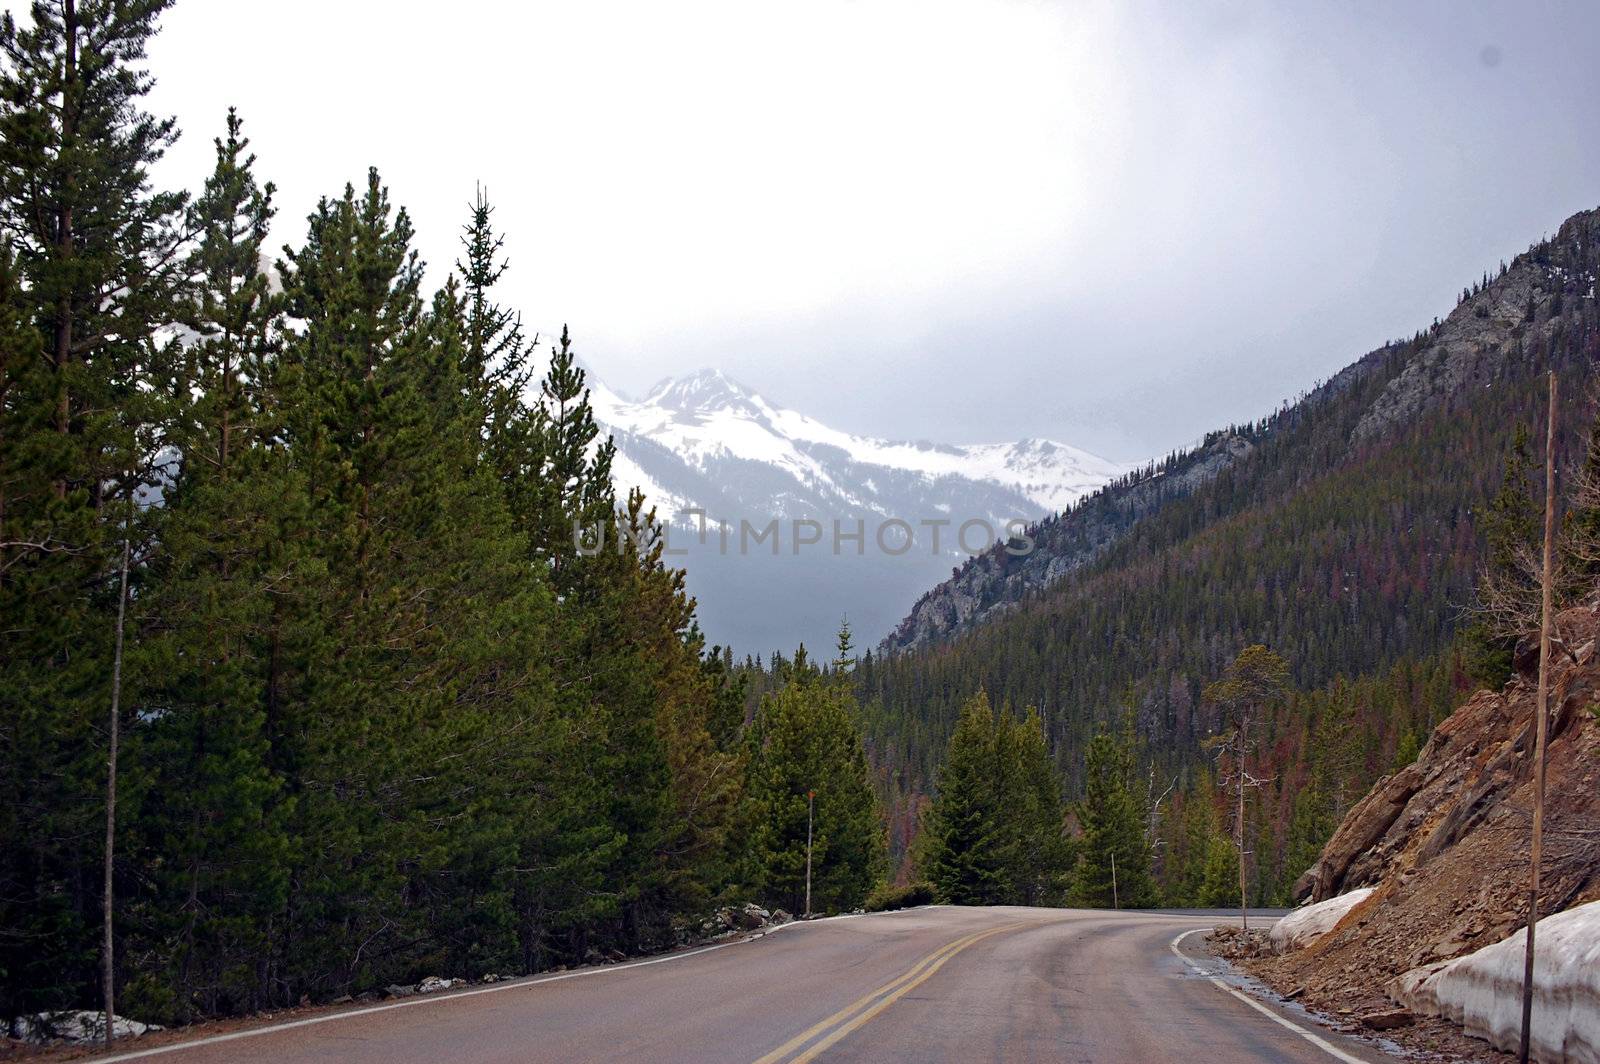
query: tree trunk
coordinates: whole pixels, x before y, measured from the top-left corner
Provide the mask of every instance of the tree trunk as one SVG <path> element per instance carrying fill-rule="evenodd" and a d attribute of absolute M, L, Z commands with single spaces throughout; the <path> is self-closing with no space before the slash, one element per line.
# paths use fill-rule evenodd
<path fill-rule="evenodd" d="M 61 108 L 60 148 L 64 151 L 69 148 L 76 135 L 77 87 L 77 40 L 78 23 L 75 0 L 65 0 L 63 7 L 63 27 L 65 51 Z M 64 377 L 72 358 L 73 328 L 73 303 L 70 289 L 58 293 L 57 299 L 54 344 L 54 357 L 58 386 L 56 417 L 57 431 L 64 435 L 70 431 L 70 399 Z M 65 187 L 57 210 L 55 241 L 57 253 L 62 259 L 71 259 L 74 250 L 73 181 L 70 172 L 65 178 Z M 63 480 L 56 484 L 57 497 L 65 498 L 68 484 Z"/>
<path fill-rule="evenodd" d="M 1241 930 L 1248 931 L 1248 916 L 1246 886 L 1245 855 L 1245 792 L 1246 782 L 1244 772 L 1245 742 L 1245 725 L 1241 720 L 1237 756 L 1238 762 L 1234 768 L 1237 776 L 1236 843 L 1237 849 L 1241 915 Z"/>

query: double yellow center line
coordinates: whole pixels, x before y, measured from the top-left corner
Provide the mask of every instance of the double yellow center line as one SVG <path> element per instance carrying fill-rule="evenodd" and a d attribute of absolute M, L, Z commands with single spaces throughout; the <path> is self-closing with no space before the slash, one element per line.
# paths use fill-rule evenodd
<path fill-rule="evenodd" d="M 895 1002 L 930 978 L 957 953 L 985 938 L 1023 926 L 1018 922 L 971 934 L 947 944 L 922 959 L 905 973 L 856 1000 L 758 1059 L 754 1064 L 777 1064 L 781 1060 L 791 1064 L 808 1064 L 836 1043 L 875 1018 Z M 809 1043 L 808 1047 L 794 1056 L 789 1056 Z"/>

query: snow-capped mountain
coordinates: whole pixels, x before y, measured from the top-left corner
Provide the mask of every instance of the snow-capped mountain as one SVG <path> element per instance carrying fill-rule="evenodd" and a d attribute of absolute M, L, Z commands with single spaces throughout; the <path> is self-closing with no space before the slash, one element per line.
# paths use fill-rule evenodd
<path fill-rule="evenodd" d="M 589 374 L 590 397 L 598 423 L 615 441 L 614 478 L 619 495 L 637 486 L 667 524 L 671 562 L 685 568 L 708 638 L 743 652 L 792 651 L 797 642 L 828 643 L 841 618 L 848 617 L 862 646 L 876 641 L 917 599 L 970 553 L 989 548 L 1013 523 L 1028 524 L 1064 507 L 1123 471 L 1123 467 L 1066 444 L 1034 438 L 1008 444 L 957 445 L 897 441 L 853 435 L 769 401 L 721 372 L 707 370 L 661 381 L 638 401 L 622 397 Z"/>
<path fill-rule="evenodd" d="M 617 485 L 640 486 L 665 515 L 699 508 L 716 520 L 872 515 L 916 521 L 927 516 L 982 518 L 999 527 L 1013 518 L 1032 520 L 1062 509 L 1122 471 L 1121 466 L 1069 445 L 1039 438 L 1004 444 L 955 445 L 887 440 L 847 434 L 796 411 L 778 407 L 718 370 L 703 370 L 689 376 L 662 380 L 640 401 L 626 400 L 590 378 L 596 418 L 614 435 L 618 443 Z"/>

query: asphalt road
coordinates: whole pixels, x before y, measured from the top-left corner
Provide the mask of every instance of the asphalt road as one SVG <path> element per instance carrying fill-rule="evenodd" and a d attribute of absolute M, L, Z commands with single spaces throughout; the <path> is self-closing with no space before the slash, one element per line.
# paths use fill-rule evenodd
<path fill-rule="evenodd" d="M 441 1062 L 682 1062 L 686 1064 L 871 1061 L 957 1062 L 1016 1061 L 1214 1064 L 1388 1060 L 1383 1055 L 1296 1017 L 1249 1001 L 1210 976 L 1196 934 L 1173 950 L 1177 935 L 1218 924 L 1218 917 L 1052 909 L 928 907 L 909 911 L 791 925 L 757 939 L 685 954 L 389 1003 L 237 1032 L 219 1039 L 143 1049 L 131 1044 L 106 1060 L 143 1059 L 188 1064 L 219 1062 L 351 1062 L 355 1064 L 437 1064 Z"/>

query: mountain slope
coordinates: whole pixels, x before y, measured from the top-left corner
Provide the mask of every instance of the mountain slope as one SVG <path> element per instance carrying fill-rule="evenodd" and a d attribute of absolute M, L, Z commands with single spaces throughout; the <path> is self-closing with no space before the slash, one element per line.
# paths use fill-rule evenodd
<path fill-rule="evenodd" d="M 910 648 L 969 629 L 1092 561 L 1137 520 L 1193 493 L 1252 454 L 1263 435 L 1281 436 L 1381 374 L 1382 390 L 1364 400 L 1344 439 L 1347 456 L 1364 444 L 1382 444 L 1396 430 L 1451 405 L 1474 405 L 1470 390 L 1503 385 L 1523 375 L 1531 346 L 1550 345 L 1553 335 L 1566 327 L 1564 311 L 1594 306 L 1597 271 L 1594 243 L 1595 212 L 1584 212 L 1565 223 L 1554 240 L 1532 248 L 1490 284 L 1471 294 L 1444 320 L 1406 345 L 1392 344 L 1370 353 L 1276 414 L 1251 426 L 1235 426 L 1210 434 L 1200 447 L 1143 468 L 1088 496 L 1064 514 L 1047 518 L 1030 531 L 1040 548 L 1021 563 L 989 555 L 972 559 L 950 580 L 930 590 L 881 646 L 886 652 Z"/>
<path fill-rule="evenodd" d="M 1132 709 L 1156 777 L 1175 779 L 1180 794 L 1199 779 L 1200 744 L 1218 725 L 1201 692 L 1245 644 L 1264 642 L 1288 659 L 1297 688 L 1327 693 L 1300 702 L 1271 727 L 1261 773 L 1274 781 L 1259 797 L 1262 896 L 1280 896 L 1301 870 L 1283 866 L 1296 799 L 1315 780 L 1333 780 L 1306 822 L 1338 822 L 1344 801 L 1393 764 L 1398 748 L 1424 738 L 1469 682 L 1449 652 L 1482 550 L 1475 512 L 1499 486 L 1514 427 L 1542 427 L 1542 372 L 1549 367 L 1563 376 L 1562 451 L 1574 457 L 1591 421 L 1588 380 L 1600 352 L 1593 278 L 1600 273 L 1600 212 L 1585 212 L 1473 291 L 1442 323 L 1370 353 L 1297 402 L 1256 423 L 1216 432 L 1203 446 L 1121 479 L 1033 531 L 1042 549 L 1021 561 L 995 551 L 973 560 L 922 599 L 860 675 L 880 763 L 908 796 L 928 787 L 962 699 L 982 688 L 998 703 L 1041 708 L 1058 758 L 1073 778 L 1093 728 Z M 1342 727 L 1350 763 L 1336 767 L 1324 757 Z"/>
<path fill-rule="evenodd" d="M 1068 505 L 1124 471 L 1120 466 L 1060 442 L 1033 438 L 1009 444 L 953 445 L 855 436 L 773 403 L 718 371 L 706 370 L 681 378 L 663 380 L 640 401 L 625 399 L 591 377 L 591 399 L 597 420 L 618 445 L 613 477 L 620 491 L 639 486 L 668 526 L 669 541 L 700 604 L 700 616 L 711 640 L 757 654 L 827 640 L 845 615 L 859 631 L 884 632 L 916 594 L 970 554 L 988 547 L 1009 523 L 1027 524 Z M 761 535 L 772 521 L 779 522 L 775 540 Z M 816 522 L 817 528 L 797 531 L 794 521 Z M 770 609 L 774 599 L 787 603 L 784 612 Z M 911 528 L 908 545 L 897 520 Z M 817 543 L 795 542 L 817 534 Z"/>

